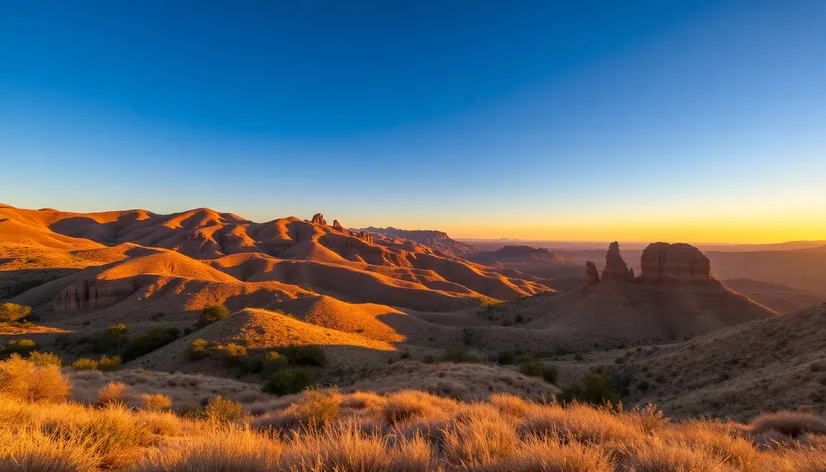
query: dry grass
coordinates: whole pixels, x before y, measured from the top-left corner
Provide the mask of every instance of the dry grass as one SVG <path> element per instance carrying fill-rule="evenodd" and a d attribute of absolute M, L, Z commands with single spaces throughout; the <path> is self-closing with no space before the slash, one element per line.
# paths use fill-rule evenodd
<path fill-rule="evenodd" d="M 68 379 L 62 374 L 59 367 L 52 364 L 41 365 L 22 359 L 18 354 L 14 354 L 0 363 L 0 393 L 30 401 L 58 401 L 65 400 L 69 395 L 70 387 Z"/>
<path fill-rule="evenodd" d="M 0 471 L 81 471 L 126 470 L 135 472 L 174 471 L 406 471 L 563 472 L 748 471 L 823 471 L 826 464 L 826 438 L 818 428 L 823 419 L 810 414 L 784 412 L 757 418 L 751 425 L 703 420 L 671 422 L 652 407 L 627 411 L 574 404 L 565 406 L 527 401 L 513 395 L 497 394 L 485 401 L 466 402 L 438 397 L 421 391 L 404 391 L 383 395 L 367 392 L 344 394 L 334 390 L 315 390 L 275 400 L 253 418 L 239 404 L 218 396 L 209 401 L 206 414 L 182 417 L 170 412 L 128 408 L 122 401 L 106 401 L 102 408 L 67 402 L 54 402 L 47 405 L 25 395 L 0 393 Z M 5 360 L 21 372 L 35 372 L 19 367 L 20 360 Z M 124 388 L 109 387 L 118 399 Z M 769 444 L 764 440 L 769 431 L 775 440 Z"/>

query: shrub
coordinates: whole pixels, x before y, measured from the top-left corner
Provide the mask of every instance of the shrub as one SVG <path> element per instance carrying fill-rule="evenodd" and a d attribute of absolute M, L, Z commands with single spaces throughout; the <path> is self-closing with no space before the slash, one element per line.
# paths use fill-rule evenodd
<path fill-rule="evenodd" d="M 13 322 L 24 318 L 31 313 L 31 308 L 27 306 L 24 306 L 8 302 L 0 303 L 0 322 Z"/>
<path fill-rule="evenodd" d="M 128 385 L 120 382 L 109 382 L 99 390 L 96 402 L 96 404 L 101 406 L 122 405 L 126 405 Z"/>
<path fill-rule="evenodd" d="M 510 365 L 516 363 L 516 355 L 511 351 L 503 351 L 498 354 L 497 362 L 502 365 Z"/>
<path fill-rule="evenodd" d="M 243 358 L 247 356 L 247 351 L 245 347 L 237 344 L 230 344 L 225 347 L 224 352 L 225 356 L 227 360 L 230 364 L 235 364 L 240 362 Z"/>
<path fill-rule="evenodd" d="M 265 356 L 263 362 L 263 369 L 267 372 L 273 372 L 287 366 L 289 361 L 287 357 L 275 351 L 269 351 Z"/>
<path fill-rule="evenodd" d="M 52 365 L 38 365 L 31 361 L 22 359 L 18 354 L 12 354 L 9 358 L 0 362 L 0 393 L 32 402 L 37 401 L 62 401 L 68 398 L 70 391 L 70 384 L 68 378 L 62 374 L 58 366 Z"/>
<path fill-rule="evenodd" d="M 551 365 L 544 365 L 542 371 L 542 376 L 545 381 L 549 383 L 556 384 L 558 377 L 558 371 L 556 367 Z"/>
<path fill-rule="evenodd" d="M 141 400 L 142 409 L 150 411 L 162 411 L 169 410 L 172 405 L 172 399 L 168 396 L 158 393 L 156 394 L 143 394 L 140 396 Z"/>
<path fill-rule="evenodd" d="M 296 413 L 302 420 L 306 424 L 312 427 L 319 427 L 337 420 L 340 416 L 340 406 L 335 389 L 326 392 L 313 389 L 307 391 L 303 399 L 296 403 Z"/>
<path fill-rule="evenodd" d="M 441 360 L 446 362 L 463 363 L 471 363 L 480 362 L 480 359 L 472 354 L 470 352 L 464 345 L 456 345 L 454 347 L 448 348 L 442 356 Z"/>
<path fill-rule="evenodd" d="M 594 404 L 602 404 L 607 402 L 614 404 L 619 401 L 619 395 L 616 391 L 611 383 L 610 379 L 603 374 L 595 371 L 591 371 L 585 375 L 580 383 L 563 389 L 560 398 L 562 401 L 569 402 L 574 400 Z"/>
<path fill-rule="evenodd" d="M 171 327 L 166 328 L 154 328 L 149 330 L 127 344 L 125 348 L 122 356 L 125 362 L 132 360 L 149 353 L 173 341 L 178 338 L 180 332 L 177 328 Z"/>
<path fill-rule="evenodd" d="M 109 326 L 100 336 L 95 342 L 95 350 L 99 353 L 109 353 L 113 352 L 116 354 L 120 354 L 121 345 L 125 342 L 127 329 L 126 325 L 121 323 Z"/>
<path fill-rule="evenodd" d="M 208 419 L 212 421 L 222 423 L 235 421 L 241 418 L 243 413 L 242 405 L 227 398 L 219 394 L 215 397 L 209 400 L 205 408 L 205 412 Z"/>
<path fill-rule="evenodd" d="M 102 371 L 113 371 L 118 370 L 121 366 L 121 358 L 118 356 L 107 357 L 106 355 L 103 355 L 98 362 L 97 368 Z"/>
<path fill-rule="evenodd" d="M 55 337 L 55 341 L 60 347 L 60 348 L 65 350 L 71 344 L 72 340 L 71 336 L 67 333 L 63 333 L 61 334 L 60 334 Z"/>
<path fill-rule="evenodd" d="M 283 395 L 299 393 L 304 389 L 312 384 L 313 380 L 312 375 L 308 370 L 302 369 L 283 369 L 277 371 L 271 375 L 264 385 L 262 389 L 265 393 L 277 395 Z"/>
<path fill-rule="evenodd" d="M 326 360 L 326 355 L 324 351 L 320 346 L 312 345 L 292 345 L 279 349 L 279 352 L 288 358 L 290 364 L 311 365 L 321 366 L 325 364 Z"/>
<path fill-rule="evenodd" d="M 538 377 L 542 376 L 544 366 L 542 362 L 535 358 L 527 358 L 520 363 L 519 369 L 522 374 L 533 377 Z"/>
<path fill-rule="evenodd" d="M 62 365 L 62 361 L 61 357 L 53 353 L 43 353 L 36 351 L 30 352 L 29 360 L 33 363 L 38 366 L 42 366 L 53 365 L 59 367 Z"/>
<path fill-rule="evenodd" d="M 29 339 L 19 339 L 17 340 L 10 340 L 6 345 L 3 350 L 8 353 L 18 353 L 25 354 L 35 350 L 38 346 L 33 340 Z"/>
<path fill-rule="evenodd" d="M 73 362 L 70 367 L 76 370 L 97 370 L 99 362 L 89 358 L 82 357 L 84 358 L 79 358 Z"/>
<path fill-rule="evenodd" d="M 187 356 L 192 360 L 200 359 L 207 356 L 209 351 L 209 342 L 203 339 L 199 338 L 193 341 L 187 349 Z"/>
<path fill-rule="evenodd" d="M 198 325 L 202 327 L 225 318 L 230 314 L 230 310 L 223 305 L 211 305 L 203 308 L 199 318 Z"/>

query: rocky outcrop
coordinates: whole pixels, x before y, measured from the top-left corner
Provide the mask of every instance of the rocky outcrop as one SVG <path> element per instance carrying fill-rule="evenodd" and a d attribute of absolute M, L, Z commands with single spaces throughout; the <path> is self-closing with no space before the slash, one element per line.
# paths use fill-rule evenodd
<path fill-rule="evenodd" d="M 459 256 L 464 257 L 477 252 L 476 248 L 466 243 L 451 239 L 447 234 L 441 231 L 431 230 L 406 230 L 390 227 L 384 228 L 368 227 L 360 229 L 372 234 L 391 239 L 397 238 L 410 241 L 427 246 L 432 249 Z"/>
<path fill-rule="evenodd" d="M 592 261 L 586 261 L 586 268 L 585 273 L 588 284 L 595 284 L 599 282 L 599 273 L 595 265 Z"/>
<path fill-rule="evenodd" d="M 65 312 L 106 307 L 117 303 L 133 293 L 137 288 L 133 280 L 129 279 L 107 280 L 100 280 L 93 279 L 73 283 L 64 289 L 53 302 L 53 309 L 58 312 Z"/>
<path fill-rule="evenodd" d="M 372 244 L 373 242 L 373 238 L 371 234 L 365 231 L 361 231 L 361 232 L 352 233 L 357 237 L 363 241 L 367 243 Z"/>
<path fill-rule="evenodd" d="M 327 224 L 326 220 L 324 218 L 323 214 L 319 213 L 316 213 L 312 218 L 311 222 L 314 224 L 327 226 Z"/>
<path fill-rule="evenodd" d="M 344 229 L 343 227 L 337 219 L 335 219 L 332 226 L 334 230 L 341 231 L 345 230 Z M 322 220 L 323 222 L 323 217 Z"/>
<path fill-rule="evenodd" d="M 696 247 L 682 243 L 670 244 L 662 242 L 649 244 L 643 252 L 641 259 L 641 265 L 642 273 L 640 279 L 645 282 L 681 281 L 696 282 L 708 282 L 716 279 L 712 278 L 709 259 Z"/>
<path fill-rule="evenodd" d="M 610 244 L 606 257 L 606 263 L 602 275 L 602 280 L 607 281 L 628 281 L 633 280 L 633 276 L 627 265 L 620 255 L 619 244 L 615 241 Z"/>

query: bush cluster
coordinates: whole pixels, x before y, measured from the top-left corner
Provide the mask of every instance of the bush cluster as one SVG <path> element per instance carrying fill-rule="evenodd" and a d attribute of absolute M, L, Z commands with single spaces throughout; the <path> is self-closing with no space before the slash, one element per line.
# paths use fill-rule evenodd
<path fill-rule="evenodd" d="M 203 308 L 197 326 L 202 327 L 225 318 L 230 314 L 230 310 L 225 305 L 210 305 Z"/>
<path fill-rule="evenodd" d="M 283 395 L 299 393 L 313 383 L 313 376 L 307 369 L 283 369 L 275 372 L 271 375 L 265 383 L 262 389 L 263 392 L 275 395 Z"/>
<path fill-rule="evenodd" d="M 31 312 L 31 308 L 27 306 L 24 306 L 8 302 L 0 303 L 0 322 L 12 322 L 20 320 L 28 316 Z"/>
<path fill-rule="evenodd" d="M 149 353 L 172 342 L 178 338 L 180 331 L 174 327 L 158 327 L 149 330 L 128 343 L 125 348 L 122 354 L 123 360 L 127 362 Z"/>
<path fill-rule="evenodd" d="M 312 345 L 292 345 L 279 349 L 278 352 L 284 356 L 286 356 L 290 364 L 320 366 L 324 365 L 326 361 L 326 355 L 324 351 L 320 346 Z"/>

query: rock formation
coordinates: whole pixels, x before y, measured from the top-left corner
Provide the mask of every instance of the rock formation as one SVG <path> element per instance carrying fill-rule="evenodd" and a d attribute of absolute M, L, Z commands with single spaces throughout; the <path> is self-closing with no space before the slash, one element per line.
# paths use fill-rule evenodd
<path fill-rule="evenodd" d="M 327 224 L 326 220 L 324 219 L 323 214 L 319 213 L 316 213 L 312 218 L 312 223 L 315 224 L 322 225 L 326 226 Z"/>
<path fill-rule="evenodd" d="M 373 239 L 371 234 L 365 231 L 360 231 L 362 232 L 355 233 L 356 237 L 367 243 L 371 244 L 373 243 Z"/>
<path fill-rule="evenodd" d="M 333 229 L 340 231 L 343 231 L 344 229 L 340 223 L 336 218 L 333 222 L 333 226 L 332 224 Z M 322 220 L 323 222 L 323 217 Z"/>
<path fill-rule="evenodd" d="M 595 284 L 599 282 L 599 274 L 597 269 L 595 265 L 592 261 L 586 261 L 586 268 L 585 273 L 587 280 L 588 284 Z"/>
<path fill-rule="evenodd" d="M 606 263 L 602 275 L 602 280 L 610 280 L 629 281 L 633 279 L 633 275 L 620 255 L 619 244 L 615 241 L 610 244 L 606 257 Z"/>
<path fill-rule="evenodd" d="M 655 281 L 676 281 L 707 282 L 715 279 L 711 275 L 709 259 L 696 247 L 682 243 L 670 244 L 662 242 L 649 244 L 643 252 L 641 259 L 641 266 L 642 272 L 641 279 L 646 282 Z"/>

